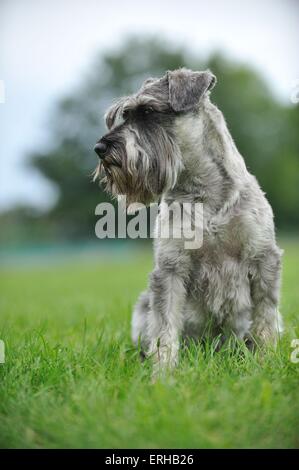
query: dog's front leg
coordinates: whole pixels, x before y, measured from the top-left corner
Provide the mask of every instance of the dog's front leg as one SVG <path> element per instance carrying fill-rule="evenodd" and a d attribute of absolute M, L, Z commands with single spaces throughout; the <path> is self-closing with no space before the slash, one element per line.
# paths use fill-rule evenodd
<path fill-rule="evenodd" d="M 254 308 L 253 315 L 253 323 L 251 329 L 251 335 L 260 345 L 271 342 L 275 344 L 279 334 L 282 330 L 282 322 L 280 314 L 278 310 L 280 280 L 281 264 L 281 251 L 275 246 L 265 252 L 264 255 L 257 264 L 254 276 L 251 281 L 251 288 L 252 300 Z"/>
<path fill-rule="evenodd" d="M 155 377 L 166 369 L 174 367 L 177 363 L 178 359 L 180 332 L 181 333 L 183 325 L 183 314 L 185 299 L 185 291 L 184 280 L 180 274 L 174 269 L 170 270 L 161 268 L 156 268 L 151 275 L 150 284 L 150 309 L 147 328 L 148 344 L 149 344 L 148 355 L 153 359 L 153 373 Z"/>

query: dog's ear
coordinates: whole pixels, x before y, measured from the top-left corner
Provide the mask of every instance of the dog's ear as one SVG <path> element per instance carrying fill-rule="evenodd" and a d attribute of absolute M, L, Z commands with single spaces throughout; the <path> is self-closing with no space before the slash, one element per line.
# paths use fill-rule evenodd
<path fill-rule="evenodd" d="M 178 69 L 180 70 L 170 71 L 167 72 L 169 91 L 169 102 L 174 111 L 178 112 L 181 111 L 189 111 L 195 107 L 205 93 L 213 88 L 216 83 L 216 78 L 209 70 L 202 72 L 195 72 L 185 69 Z"/>

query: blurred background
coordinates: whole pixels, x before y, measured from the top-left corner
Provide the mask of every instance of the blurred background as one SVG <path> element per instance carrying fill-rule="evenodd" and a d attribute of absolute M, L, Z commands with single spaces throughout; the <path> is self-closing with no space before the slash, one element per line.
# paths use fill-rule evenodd
<path fill-rule="evenodd" d="M 299 226 L 299 145 L 299 66 L 298 55 L 299 33 L 299 4 L 296 0 L 206 1 L 191 0 L 139 1 L 54 0 L 41 2 L 37 0 L 0 0 L 0 9 L 0 123 L 0 257 L 3 263 L 17 262 L 37 256 L 107 249 L 120 253 L 123 245 L 115 240 L 108 242 L 96 239 L 94 229 L 97 218 L 93 213 L 97 204 L 109 199 L 92 180 L 92 173 L 98 161 L 92 147 L 104 131 L 103 113 L 115 97 L 134 91 L 147 76 L 161 76 L 166 70 L 184 66 L 197 70 L 210 68 L 219 79 L 211 98 L 224 113 L 231 133 L 251 172 L 255 174 L 272 205 L 279 233 L 285 235 L 297 234 Z"/>

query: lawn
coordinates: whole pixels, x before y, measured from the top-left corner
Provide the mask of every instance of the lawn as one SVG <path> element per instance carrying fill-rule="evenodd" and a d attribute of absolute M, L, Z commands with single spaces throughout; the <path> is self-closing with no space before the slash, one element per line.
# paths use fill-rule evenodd
<path fill-rule="evenodd" d="M 215 354 L 211 345 L 190 347 L 182 352 L 179 368 L 163 381 L 151 384 L 149 363 L 141 363 L 130 341 L 130 318 L 132 307 L 140 291 L 145 286 L 152 262 L 148 252 L 143 255 L 132 252 L 131 259 L 80 261 L 52 263 L 45 267 L 2 268 L 0 279 L 0 337 L 6 344 L 6 363 L 0 365 L 0 447 L 44 448 L 77 447 L 123 448 L 127 447 L 164 448 L 286 448 L 299 447 L 299 364 L 290 362 L 291 340 L 299 337 L 299 287 L 298 283 L 299 245 L 294 242 L 284 242 L 285 250 L 281 309 L 285 320 L 286 332 L 276 351 L 269 349 L 266 353 L 253 355 L 240 346 L 238 350 L 225 349 Z"/>

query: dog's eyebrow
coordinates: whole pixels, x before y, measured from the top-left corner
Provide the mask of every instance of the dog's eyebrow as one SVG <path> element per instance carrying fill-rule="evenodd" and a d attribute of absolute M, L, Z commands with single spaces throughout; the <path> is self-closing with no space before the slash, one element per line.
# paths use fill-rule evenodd
<path fill-rule="evenodd" d="M 153 96 L 149 93 L 142 93 L 142 94 L 124 97 L 120 99 L 109 108 L 105 116 L 105 119 L 107 127 L 110 130 L 115 127 L 120 125 L 124 122 L 123 117 L 123 111 L 136 111 L 142 107 L 152 107 L 155 111 L 160 112 L 164 112 L 168 110 L 168 104 L 160 101 Z"/>
<path fill-rule="evenodd" d="M 106 125 L 108 129 L 111 129 L 114 123 L 116 116 L 117 112 L 117 108 L 114 106 L 110 108 L 105 115 L 105 119 Z"/>
<path fill-rule="evenodd" d="M 123 107 L 123 111 L 133 111 L 144 108 L 149 108 L 149 107 L 153 108 L 154 111 L 161 112 L 168 110 L 168 105 L 166 102 L 164 103 L 158 100 L 153 96 L 149 94 L 141 94 L 141 95 L 134 97 L 133 97 L 126 102 Z"/>
<path fill-rule="evenodd" d="M 137 106 L 147 107 L 148 106 L 152 107 L 157 110 L 160 110 L 161 106 L 161 102 L 160 102 L 153 96 L 149 94 L 148 95 L 144 94 L 145 95 L 141 95 L 137 100 Z"/>
<path fill-rule="evenodd" d="M 105 115 L 105 120 L 107 128 L 110 129 L 115 126 L 117 121 L 121 118 L 124 103 L 128 100 L 128 97 L 124 97 L 120 99 L 110 107 Z"/>

